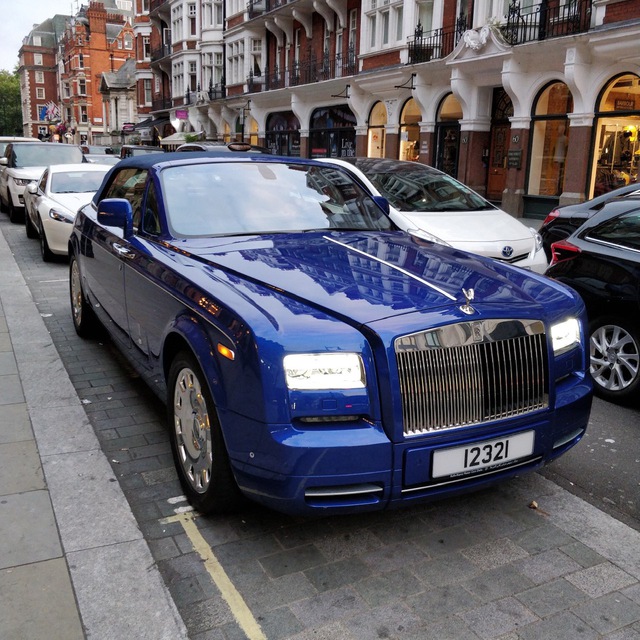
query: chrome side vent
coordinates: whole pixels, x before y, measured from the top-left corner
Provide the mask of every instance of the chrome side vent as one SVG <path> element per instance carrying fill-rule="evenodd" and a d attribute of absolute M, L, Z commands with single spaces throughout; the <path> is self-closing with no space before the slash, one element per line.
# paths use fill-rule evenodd
<path fill-rule="evenodd" d="M 457 324 L 397 338 L 394 344 L 399 374 L 404 424 L 403 429 L 406 436 L 467 426 L 503 419 L 543 409 L 548 406 L 547 353 L 544 326 L 540 321 L 506 320 L 485 320 Z"/>

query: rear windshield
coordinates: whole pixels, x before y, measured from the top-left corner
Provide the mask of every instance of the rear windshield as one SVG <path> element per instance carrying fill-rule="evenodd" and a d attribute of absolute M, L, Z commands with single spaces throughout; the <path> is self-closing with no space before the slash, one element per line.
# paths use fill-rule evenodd
<path fill-rule="evenodd" d="M 46 166 L 54 164 L 83 163 L 83 155 L 81 149 L 75 146 L 56 143 L 51 143 L 43 145 L 28 143 L 20 145 L 14 145 L 13 150 L 15 158 L 15 166 L 19 168 L 39 166 Z"/>
<path fill-rule="evenodd" d="M 110 167 L 105 165 L 105 171 L 77 171 L 61 173 L 53 173 L 51 177 L 51 187 L 50 189 L 52 193 L 82 193 L 95 192 L 100 186 L 105 175 Z"/>

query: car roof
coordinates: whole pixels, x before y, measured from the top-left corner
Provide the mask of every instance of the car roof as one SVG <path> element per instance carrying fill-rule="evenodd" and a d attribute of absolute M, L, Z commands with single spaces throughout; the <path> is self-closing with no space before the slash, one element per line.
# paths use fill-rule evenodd
<path fill-rule="evenodd" d="M 403 160 L 399 160 L 387 158 L 354 157 L 356 158 L 340 158 L 340 159 L 355 165 L 366 173 L 367 170 L 376 170 L 390 173 L 399 172 L 407 170 L 414 170 L 418 168 L 428 173 L 432 173 L 435 175 L 443 173 L 439 170 L 420 162 Z"/>
<path fill-rule="evenodd" d="M 39 138 L 22 137 L 18 136 L 0 136 L 0 142 L 40 142 Z"/>
<path fill-rule="evenodd" d="M 271 152 L 268 148 L 243 142 L 233 142 L 229 143 L 213 141 L 198 141 L 200 142 L 186 143 L 179 146 L 175 151 L 193 151 L 197 150 L 210 151 L 233 152 L 248 152 L 253 151 L 257 153 L 265 153 L 270 154 Z"/>
<path fill-rule="evenodd" d="M 57 164 L 49 165 L 48 169 L 50 173 L 60 173 L 78 171 L 100 171 L 107 172 L 111 167 L 111 165 L 94 163 L 72 163 L 68 164 Z"/>

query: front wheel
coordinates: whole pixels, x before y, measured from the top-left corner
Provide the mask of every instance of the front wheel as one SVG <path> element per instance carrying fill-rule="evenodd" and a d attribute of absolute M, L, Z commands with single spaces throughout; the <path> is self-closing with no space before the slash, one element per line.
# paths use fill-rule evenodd
<path fill-rule="evenodd" d="M 240 499 L 240 493 L 232 473 L 228 456 L 212 398 L 204 375 L 194 356 L 187 352 L 180 352 L 173 361 L 169 373 L 167 389 L 168 395 L 168 419 L 173 455 L 182 487 L 194 508 L 204 514 L 229 511 L 237 507 Z"/>
<path fill-rule="evenodd" d="M 28 239 L 34 239 L 38 237 L 38 231 L 36 227 L 32 224 L 31 218 L 29 214 L 25 208 L 25 225 L 26 235 Z"/>
<path fill-rule="evenodd" d="M 82 289 L 81 276 L 77 259 L 75 255 L 70 255 L 69 287 L 72 317 L 75 329 L 77 334 L 82 337 L 91 337 L 96 331 L 98 322 L 93 310 L 85 297 Z"/>
<path fill-rule="evenodd" d="M 15 206 L 12 198 L 9 192 L 8 199 L 9 202 L 8 207 L 9 218 L 12 223 L 19 224 L 23 222 L 24 210 Z"/>
<path fill-rule="evenodd" d="M 605 399 L 620 404 L 627 404 L 639 401 L 640 373 L 640 331 L 632 324 L 626 320 L 611 317 L 598 319 L 590 324 L 590 371 L 594 384 L 594 390 L 596 394 Z"/>

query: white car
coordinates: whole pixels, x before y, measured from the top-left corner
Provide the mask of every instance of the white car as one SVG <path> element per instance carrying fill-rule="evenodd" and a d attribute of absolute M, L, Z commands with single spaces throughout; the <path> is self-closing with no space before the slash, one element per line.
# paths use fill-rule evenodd
<path fill-rule="evenodd" d="M 475 192 L 443 172 L 421 163 L 388 159 L 368 158 L 340 159 L 326 158 L 322 162 L 337 163 L 351 171 L 374 196 L 384 196 L 390 203 L 390 216 L 399 227 L 423 238 L 469 252 L 496 259 L 543 274 L 548 265 L 541 238 L 535 229 L 529 228 L 512 216 L 496 207 Z"/>
<path fill-rule="evenodd" d="M 48 262 L 55 255 L 68 255 L 68 243 L 77 211 L 81 207 L 89 203 L 111 167 L 105 164 L 79 163 L 73 164 L 52 165 L 46 168 L 37 182 L 32 182 L 28 185 L 24 195 L 26 213 L 25 222 L 26 233 L 29 238 L 40 238 L 41 251 L 43 260 Z"/>
<path fill-rule="evenodd" d="M 7 210 L 11 221 L 15 223 L 24 222 L 24 192 L 28 183 L 38 179 L 46 167 L 53 164 L 83 163 L 83 156 L 80 147 L 76 145 L 35 141 L 31 142 L 19 141 L 7 143 L 4 156 L 0 157 L 0 166 L 2 170 L 0 174 L 0 209 Z"/>

